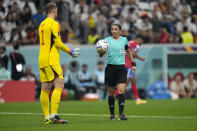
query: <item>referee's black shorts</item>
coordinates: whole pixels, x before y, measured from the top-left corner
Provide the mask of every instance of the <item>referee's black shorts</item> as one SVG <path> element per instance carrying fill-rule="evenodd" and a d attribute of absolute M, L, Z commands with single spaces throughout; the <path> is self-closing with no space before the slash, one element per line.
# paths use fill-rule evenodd
<path fill-rule="evenodd" d="M 114 65 L 108 64 L 105 69 L 105 85 L 107 85 L 109 87 L 115 87 L 117 84 L 122 83 L 126 83 L 127 81 L 127 72 L 124 65 Z"/>

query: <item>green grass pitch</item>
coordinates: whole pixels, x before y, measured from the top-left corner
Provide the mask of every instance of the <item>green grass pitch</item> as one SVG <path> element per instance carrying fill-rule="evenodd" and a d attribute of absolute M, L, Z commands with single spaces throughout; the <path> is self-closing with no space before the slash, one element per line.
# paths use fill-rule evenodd
<path fill-rule="evenodd" d="M 44 125 L 43 122 L 44 119 L 39 102 L 31 103 L 0 103 L 0 131 L 14 130 L 23 131 L 48 131 L 52 130 L 57 131 L 117 131 L 197 131 L 197 99 L 191 99 L 189 100 L 178 100 L 174 101 L 170 100 L 148 100 L 148 103 L 144 105 L 135 105 L 135 101 L 131 100 L 126 101 L 125 113 L 128 117 L 128 121 L 121 121 L 117 119 L 113 121 L 109 120 L 109 113 L 107 101 L 88 102 L 82 101 L 62 101 L 60 106 L 59 113 L 61 113 L 61 117 L 69 121 L 69 124 L 63 125 L 56 124 L 48 125 Z M 116 110 L 115 108 L 116 116 L 118 113 L 118 105 L 116 100 Z"/>

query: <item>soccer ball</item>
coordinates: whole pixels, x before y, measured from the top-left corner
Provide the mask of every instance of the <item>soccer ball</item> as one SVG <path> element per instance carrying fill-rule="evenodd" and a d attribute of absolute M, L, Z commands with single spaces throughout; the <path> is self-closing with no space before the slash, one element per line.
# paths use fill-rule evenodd
<path fill-rule="evenodd" d="M 96 44 L 96 47 L 98 51 L 99 52 L 103 50 L 106 50 L 107 52 L 109 45 L 109 43 L 105 40 L 101 39 L 103 40 L 99 40 Z"/>

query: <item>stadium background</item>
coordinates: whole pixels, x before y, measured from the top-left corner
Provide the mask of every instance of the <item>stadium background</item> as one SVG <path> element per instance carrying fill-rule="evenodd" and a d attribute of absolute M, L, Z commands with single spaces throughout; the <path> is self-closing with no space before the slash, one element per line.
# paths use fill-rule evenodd
<path fill-rule="evenodd" d="M 123 33 L 129 40 L 133 40 L 139 34 L 144 35 L 145 41 L 139 53 L 139 55 L 147 57 L 145 62 L 136 61 L 138 65 L 136 74 L 139 88 L 145 89 L 161 79 L 168 87 L 169 83 L 174 77 L 177 72 L 182 72 L 185 78 L 187 77 L 190 72 L 197 72 L 197 66 L 194 62 L 196 57 L 196 50 L 197 28 L 196 24 L 197 20 L 196 15 L 196 2 L 189 0 L 161 0 L 157 1 L 151 0 L 108 0 L 104 1 L 100 0 L 75 0 L 71 1 L 67 0 L 58 0 L 56 1 L 58 8 L 58 20 L 61 25 L 61 34 L 63 42 L 72 48 L 77 47 L 81 48 L 80 52 L 81 56 L 75 60 L 79 65 L 79 71 L 82 64 L 87 64 L 89 73 L 93 74 L 97 67 L 97 61 L 105 61 L 105 58 L 98 58 L 94 44 L 97 40 L 109 35 L 109 27 L 112 22 L 117 21 L 122 24 Z M 39 81 L 38 61 L 37 60 L 39 52 L 39 42 L 37 29 L 41 21 L 45 18 L 44 5 L 50 1 L 45 0 L 41 1 L 37 0 L 21 0 L 0 0 L 1 10 L 0 16 L 1 24 L 1 45 L 7 48 L 6 55 L 13 51 L 12 44 L 20 44 L 20 52 L 25 56 L 26 64 L 31 66 L 33 72 Z M 70 66 L 72 61 L 71 57 L 61 52 L 61 64 L 66 64 Z M 191 40 L 185 42 L 183 34 L 186 26 L 188 32 L 192 34 L 193 38 L 190 37 Z M 76 76 L 77 72 L 73 72 L 72 81 L 77 84 Z M 182 55 L 186 55 L 182 60 L 186 62 L 180 62 L 180 59 L 176 59 L 179 55 L 182 59 Z M 11 72 L 11 64 L 9 60 L 9 66 L 8 71 Z M 174 53 L 174 57 L 169 55 Z"/>
<path fill-rule="evenodd" d="M 197 81 L 197 44 L 197 1 L 193 0 L 52 0 L 57 3 L 58 9 L 58 20 L 61 25 L 61 34 L 63 42 L 68 46 L 72 48 L 80 47 L 80 57 L 76 59 L 72 59 L 70 55 L 60 52 L 61 64 L 65 64 L 70 68 L 74 69 L 77 72 L 71 72 L 72 76 L 72 82 L 78 85 L 76 76 L 82 64 L 87 64 L 89 73 L 92 75 L 97 68 L 97 61 L 105 61 L 105 58 L 98 58 L 95 46 L 95 41 L 109 35 L 110 24 L 114 21 L 122 23 L 123 35 L 127 36 L 129 40 L 133 40 L 139 34 L 144 35 L 145 41 L 138 54 L 147 58 L 144 63 L 136 59 L 137 67 L 136 75 L 137 79 L 137 84 L 140 90 L 145 91 L 153 86 L 150 85 L 158 84 L 156 87 L 161 95 L 165 94 L 166 88 L 169 94 L 170 82 L 173 80 L 177 73 L 181 73 L 187 79 L 189 72 L 194 72 Z M 11 73 L 11 63 L 9 59 L 7 71 L 1 64 L 0 73 L 0 130 L 90 130 L 107 131 L 112 130 L 116 131 L 141 130 L 139 131 L 156 130 L 163 131 L 170 130 L 174 131 L 179 130 L 192 131 L 196 131 L 197 109 L 197 104 L 196 99 L 182 99 L 177 101 L 167 100 L 152 100 L 148 99 L 148 104 L 137 106 L 133 100 L 127 100 L 125 109 L 125 113 L 129 118 L 127 122 L 113 121 L 108 121 L 108 114 L 107 101 L 97 101 L 93 102 L 85 101 L 62 101 L 59 111 L 62 116 L 69 120 L 69 124 L 65 126 L 54 125 L 42 126 L 43 118 L 39 101 L 39 97 L 35 102 L 35 88 L 40 88 L 39 84 L 34 87 L 34 82 L 26 81 L 12 81 L 8 74 Z M 44 6 L 49 0 L 0 0 L 0 48 L 4 47 L 7 49 L 5 53 L 9 56 L 13 49 L 14 44 L 20 45 L 20 52 L 24 57 L 26 62 L 23 71 L 28 64 L 39 81 L 38 55 L 39 51 L 38 26 L 45 17 Z M 76 68 L 73 66 L 69 67 L 74 60 L 79 64 Z M 11 101 L 7 102 L 1 97 L 12 97 Z M 157 82 L 163 82 L 165 90 L 161 89 L 162 84 Z M 114 112 L 118 112 L 117 106 Z M 131 92 L 129 85 L 128 90 Z M 156 97 L 161 99 L 163 97 Z M 171 97 L 164 97 L 169 99 Z"/>
<path fill-rule="evenodd" d="M 79 67 L 76 71 L 80 70 L 80 66 L 83 64 L 88 64 L 88 70 L 92 75 L 97 67 L 97 61 L 105 61 L 105 58 L 98 58 L 96 51 L 95 44 L 97 40 L 109 35 L 110 25 L 112 22 L 117 21 L 122 24 L 123 35 L 132 41 L 138 34 L 143 35 L 145 40 L 139 53 L 139 55 L 147 57 L 145 62 L 136 61 L 138 65 L 136 74 L 138 82 L 138 87 L 142 89 L 146 89 L 159 80 L 163 81 L 167 87 L 169 87 L 170 81 L 173 80 L 177 72 L 182 72 L 186 79 L 190 72 L 197 72 L 197 65 L 195 64 L 196 54 L 197 28 L 196 2 L 191 0 L 119 0 L 108 0 L 104 1 L 100 0 L 54 0 L 58 7 L 58 20 L 61 25 L 61 31 L 62 41 L 70 47 L 77 47 L 81 48 L 81 56 L 74 60 L 79 63 Z M 1 36 L 1 45 L 7 48 L 6 54 L 9 55 L 9 53 L 13 51 L 12 46 L 14 44 L 20 45 L 20 51 L 26 59 L 26 65 L 30 65 L 32 69 L 32 73 L 34 73 L 39 81 L 38 61 L 37 60 L 39 51 L 38 26 L 45 17 L 44 6 L 50 0 L 1 0 L 0 3 L 1 11 L 0 15 L 1 25 Z M 61 64 L 67 64 L 68 67 L 72 61 L 71 57 L 61 52 Z M 76 78 L 77 72 L 72 72 L 72 82 L 78 84 Z M 9 66 L 8 70 L 11 74 L 11 64 L 9 60 Z M 190 33 L 188 38 L 188 34 L 184 35 L 184 33 Z"/>

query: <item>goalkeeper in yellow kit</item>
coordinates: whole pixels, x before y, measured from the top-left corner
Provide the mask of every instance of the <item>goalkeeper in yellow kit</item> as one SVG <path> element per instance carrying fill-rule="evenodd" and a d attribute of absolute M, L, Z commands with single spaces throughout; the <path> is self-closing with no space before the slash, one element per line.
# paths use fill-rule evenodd
<path fill-rule="evenodd" d="M 41 86 L 40 102 L 45 116 L 45 120 L 44 122 L 45 124 L 56 123 L 64 124 L 69 123 L 65 120 L 63 120 L 58 116 L 57 112 L 59 107 L 62 91 L 64 87 L 63 75 L 59 59 L 59 49 L 60 49 L 69 54 L 74 58 L 79 56 L 78 48 L 73 50 L 67 47 L 62 43 L 60 35 L 60 26 L 58 22 L 54 20 L 57 16 L 57 5 L 51 2 L 46 5 L 46 10 L 47 18 L 40 24 L 39 29 L 40 46 L 39 61 L 40 74 Z M 49 93 L 52 85 L 53 83 L 55 87 L 51 98 L 51 113 L 50 115 L 49 108 Z"/>

